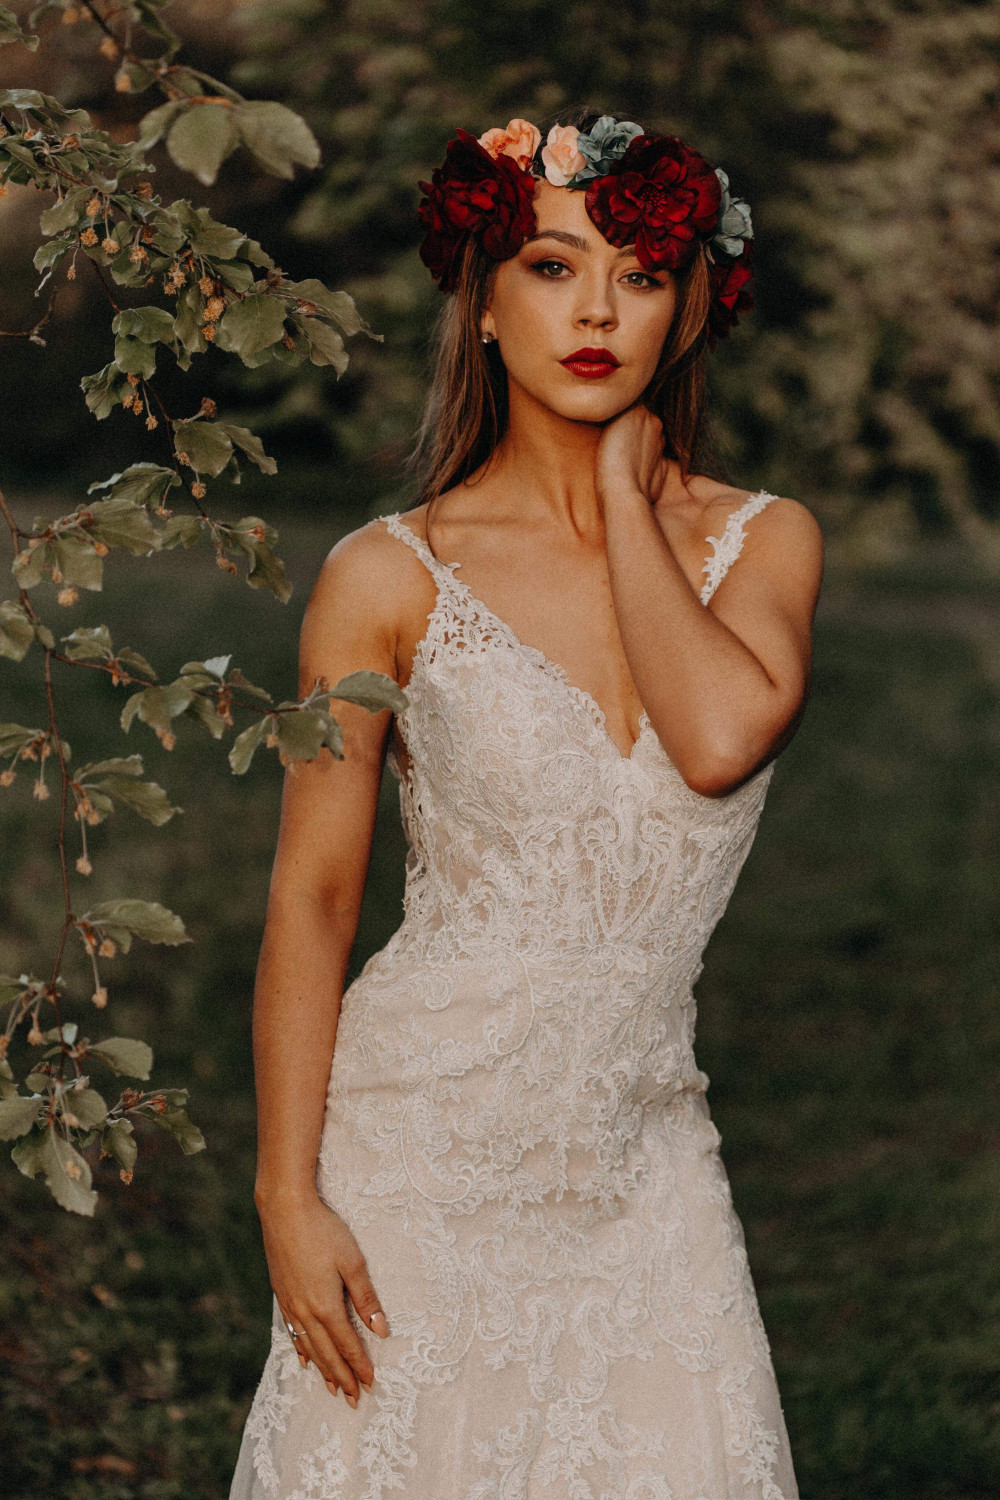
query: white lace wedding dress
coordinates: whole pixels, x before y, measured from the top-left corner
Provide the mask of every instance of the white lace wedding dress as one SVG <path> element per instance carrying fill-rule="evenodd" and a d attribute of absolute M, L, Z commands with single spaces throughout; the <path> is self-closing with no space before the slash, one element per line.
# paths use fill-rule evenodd
<path fill-rule="evenodd" d="M 317 1172 L 320 1195 L 346 1220 L 362 1249 L 392 1332 L 382 1341 L 348 1308 L 376 1372 L 354 1410 L 298 1360 L 274 1300 L 272 1345 L 244 1432 L 230 1500 L 378 1500 L 398 1491 L 411 1500 L 797 1500 L 798 1494 L 771 1357 L 705 1092 L 710 1079 L 695 1065 L 693 984 L 755 834 L 774 762 L 727 796 L 712 799 L 689 790 L 646 719 L 629 758 L 612 742 L 597 702 L 487 609 L 397 514 L 383 523 L 431 569 L 439 593 L 416 657 L 399 728 L 412 764 L 399 789 L 409 847 L 403 924 L 343 994 Z M 705 567 L 704 604 L 740 552 L 746 522 L 775 497 L 762 490 L 732 514 Z"/>

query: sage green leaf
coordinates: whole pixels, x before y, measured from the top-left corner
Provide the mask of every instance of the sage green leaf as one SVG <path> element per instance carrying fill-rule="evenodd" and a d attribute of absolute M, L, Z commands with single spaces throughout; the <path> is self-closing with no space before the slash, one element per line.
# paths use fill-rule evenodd
<path fill-rule="evenodd" d="M 346 675 L 330 691 L 330 697 L 354 703 L 366 708 L 374 714 L 387 708 L 396 714 L 403 712 L 408 702 L 406 696 L 392 678 L 385 674 L 365 669 Z"/>
<path fill-rule="evenodd" d="M 38 36 L 27 33 L 21 29 L 17 17 L 4 7 L 0 7 L 0 45 L 8 43 L 20 42 L 30 50 L 36 50 L 39 40 Z"/>
<path fill-rule="evenodd" d="M 221 679 L 224 678 L 226 671 L 231 660 L 231 653 L 207 659 L 203 664 L 206 670 Z"/>
<path fill-rule="evenodd" d="M 271 693 L 249 681 L 238 667 L 234 667 L 231 672 L 229 680 L 231 685 L 240 687 L 244 691 L 261 700 L 270 703 L 274 701 Z"/>
<path fill-rule="evenodd" d="M 259 242 L 254 239 L 247 237 L 244 241 L 238 253 L 240 257 L 255 266 L 272 270 L 276 267 L 273 259 L 262 247 Z"/>
<path fill-rule="evenodd" d="M 36 1070 L 29 1073 L 25 1080 L 25 1086 L 38 1095 L 51 1093 L 53 1080 L 49 1074 L 40 1070 Z M 58 1052 L 62 1049 L 58 1048 L 54 1051 Z"/>
<path fill-rule="evenodd" d="M 112 331 L 117 335 L 138 339 L 145 343 L 170 342 L 174 337 L 174 317 L 167 311 L 152 305 L 122 310 L 112 321 Z"/>
<path fill-rule="evenodd" d="M 143 505 L 123 496 L 117 495 L 110 499 L 92 502 L 86 507 L 94 517 L 88 528 L 93 537 L 111 547 L 120 547 L 135 555 L 143 555 L 157 548 L 159 535 Z M 175 476 L 173 482 L 179 483 L 179 477 Z"/>
<path fill-rule="evenodd" d="M 268 732 L 276 727 L 273 716 L 263 716 L 236 737 L 227 757 L 234 774 L 241 775 L 245 773 L 251 764 L 255 752 Z"/>
<path fill-rule="evenodd" d="M 121 402 L 123 389 L 127 383 L 124 373 L 113 360 L 99 372 L 81 378 L 80 385 L 85 394 L 85 400 L 88 407 L 100 421 L 106 418 Z"/>
<path fill-rule="evenodd" d="M 31 1129 L 39 1115 L 39 1111 L 43 1101 L 39 1097 L 31 1098 L 19 1095 L 0 1100 L 0 1140 L 11 1140 L 24 1135 Z"/>
<path fill-rule="evenodd" d="M 73 660 L 96 660 L 107 659 L 112 653 L 112 641 L 107 625 L 102 624 L 94 627 L 79 627 L 61 638 L 65 645 L 65 654 Z"/>
<path fill-rule="evenodd" d="M 151 378 L 155 372 L 156 364 L 156 354 L 155 347 L 139 339 L 118 336 L 115 340 L 115 363 L 119 370 L 126 374 L 135 374 L 147 379 Z"/>
<path fill-rule="evenodd" d="M 180 477 L 173 469 L 147 462 L 141 462 L 132 465 L 124 471 L 115 474 L 105 481 L 91 483 L 88 487 L 87 494 L 107 489 L 115 499 L 132 501 L 136 506 L 162 502 L 168 490 L 181 483 Z M 148 545 L 155 547 L 155 540 Z"/>
<path fill-rule="evenodd" d="M 47 1042 L 62 1043 L 73 1045 L 77 1039 L 78 1027 L 77 1022 L 63 1022 L 60 1035 L 60 1027 L 55 1026 L 43 1033 L 43 1039 Z M 57 1046 L 56 1051 L 61 1050 Z"/>
<path fill-rule="evenodd" d="M 166 791 L 155 782 L 134 782 L 123 777 L 111 776 L 94 784 L 93 790 L 87 789 L 92 801 L 94 790 L 101 792 L 126 806 L 156 826 L 161 826 L 183 809 L 170 804 Z"/>
<path fill-rule="evenodd" d="M 0 603 L 0 655 L 19 662 L 24 656 L 35 638 L 35 627 L 20 601 L 7 599 Z"/>
<path fill-rule="evenodd" d="M 166 149 L 175 165 L 194 174 L 203 185 L 211 185 L 215 182 L 220 164 L 239 143 L 234 109 L 220 104 L 211 103 L 188 106 L 176 116 L 166 136 Z"/>
<path fill-rule="evenodd" d="M 139 1151 L 134 1137 L 134 1128 L 130 1120 L 119 1118 L 104 1129 L 101 1139 L 101 1152 L 115 1159 L 121 1167 L 127 1171 L 132 1171 Z"/>
<path fill-rule="evenodd" d="M 240 105 L 236 113 L 240 138 L 261 166 L 274 175 L 288 179 L 293 178 L 295 163 L 313 169 L 319 164 L 321 157 L 320 147 L 308 125 L 299 115 L 285 106 L 273 101 L 249 101 Z"/>
<path fill-rule="evenodd" d="M 43 543 L 33 547 L 26 547 L 24 551 L 16 556 L 11 565 L 11 572 L 15 580 L 22 589 L 30 589 L 39 583 L 46 572 L 46 565 L 51 563 L 52 553 L 50 543 Z"/>
<path fill-rule="evenodd" d="M 255 543 L 254 548 L 254 562 L 247 576 L 247 583 L 254 588 L 270 588 L 280 602 L 286 603 L 291 596 L 292 588 L 286 577 L 283 561 L 276 555 L 266 543 Z"/>
<path fill-rule="evenodd" d="M 251 294 L 229 305 L 219 322 L 216 343 L 220 349 L 238 354 L 244 361 L 278 342 L 282 337 L 286 308 L 282 299 L 267 293 Z"/>
<path fill-rule="evenodd" d="M 140 121 L 138 141 L 146 150 L 163 138 L 176 116 L 184 107 L 183 100 L 172 100 L 148 112 Z"/>
<path fill-rule="evenodd" d="M 56 650 L 56 642 L 55 637 L 50 628 L 40 621 L 35 623 L 34 630 L 36 636 L 45 648 L 51 650 Z"/>
<path fill-rule="evenodd" d="M 161 1113 L 154 1114 L 150 1117 L 177 1140 L 184 1154 L 194 1154 L 206 1147 L 205 1139 L 200 1129 L 191 1122 L 184 1109 L 168 1109 Z"/>
<path fill-rule="evenodd" d="M 173 425 L 175 443 L 178 451 L 187 454 L 192 468 L 198 473 L 214 477 L 221 472 L 232 453 L 232 443 L 220 424 L 200 419 L 194 419 L 187 421 L 176 421 Z"/>
<path fill-rule="evenodd" d="M 220 739 L 227 727 L 225 721 L 218 711 L 215 699 L 198 693 L 193 699 L 187 712 L 197 718 L 215 739 Z"/>
<path fill-rule="evenodd" d="M 190 368 L 191 356 L 197 353 L 204 353 L 208 344 L 200 332 L 205 323 L 204 300 L 199 288 L 195 285 L 190 285 L 179 295 L 174 323 L 176 337 L 188 356 L 186 362 L 183 355 L 178 354 L 178 363 L 183 370 Z"/>
<path fill-rule="evenodd" d="M 334 368 L 339 378 L 347 369 L 349 360 L 341 334 L 327 323 L 317 318 L 304 317 L 296 313 L 293 319 L 297 327 L 303 332 L 310 346 L 310 360 L 314 365 L 321 366 L 328 365 Z"/>
<path fill-rule="evenodd" d="M 159 531 L 159 550 L 168 550 L 180 544 L 188 548 L 200 539 L 204 524 L 202 517 L 181 515 L 169 518 Z"/>
<path fill-rule="evenodd" d="M 193 684 L 179 679 L 167 685 L 158 685 L 142 689 L 130 696 L 125 705 L 120 718 L 121 727 L 128 732 L 136 715 L 152 728 L 165 732 L 170 730 L 172 719 L 186 710 L 196 692 Z"/>
<path fill-rule="evenodd" d="M 233 423 L 220 421 L 217 425 L 226 432 L 234 444 L 240 448 L 257 466 L 263 473 L 274 474 L 277 470 L 276 461 L 265 453 L 261 439 L 249 429 Z"/>
<path fill-rule="evenodd" d="M 35 738 L 41 731 L 34 729 L 30 729 L 16 723 L 0 723 L 0 756 L 7 757 L 11 756 L 30 740 Z"/>
<path fill-rule="evenodd" d="M 63 1095 L 63 1106 L 78 1119 L 82 1128 L 89 1129 L 100 1125 L 104 1120 L 108 1112 L 108 1107 L 101 1094 L 92 1088 L 88 1088 L 70 1090 Z"/>
<path fill-rule="evenodd" d="M 62 1208 L 88 1216 L 93 1215 L 98 1196 L 91 1188 L 91 1171 L 86 1159 L 59 1135 L 53 1125 L 49 1124 L 44 1131 L 35 1131 L 21 1141 L 11 1154 L 15 1162 L 24 1175 L 32 1177 L 44 1173 L 46 1184 Z"/>
<path fill-rule="evenodd" d="M 175 946 L 192 940 L 186 933 L 182 919 L 160 903 L 125 897 L 114 899 L 97 904 L 79 919 L 105 932 L 115 940 L 124 953 L 130 951 L 130 937 L 135 936 L 146 942 Z"/>
<path fill-rule="evenodd" d="M 132 648 L 124 646 L 117 651 L 117 660 L 130 672 L 139 673 L 148 677 L 155 681 L 157 677 L 156 671 L 147 660 Z"/>
<path fill-rule="evenodd" d="M 315 309 L 325 314 L 335 321 L 344 335 L 351 336 L 362 331 L 380 339 L 381 335 L 374 335 L 359 313 L 352 297 L 344 291 L 332 291 L 316 278 L 308 278 L 298 282 L 285 280 L 282 284 L 282 291 L 290 292 L 302 301 L 313 304 Z M 308 314 L 310 309 L 303 309 Z"/>
<path fill-rule="evenodd" d="M 153 1053 L 149 1045 L 140 1039 L 120 1037 L 110 1037 L 88 1045 L 88 1053 L 98 1058 L 116 1074 L 145 1080 L 149 1078 L 153 1062 Z"/>
<path fill-rule="evenodd" d="M 108 774 L 138 778 L 144 774 L 143 757 L 138 753 L 134 753 L 126 757 L 114 757 L 102 761 L 87 763 L 75 769 L 72 773 L 73 779 L 82 784 L 86 784 L 91 777 L 102 774 Z"/>
<path fill-rule="evenodd" d="M 251 266 L 245 261 L 234 261 L 227 262 L 217 262 L 216 267 L 217 273 L 222 281 L 233 290 L 241 294 L 247 291 L 254 281 L 254 275 Z"/>
<path fill-rule="evenodd" d="M 96 815 L 95 821 L 100 822 L 115 811 L 115 806 L 111 798 L 92 789 L 88 793 L 92 812 Z"/>
<path fill-rule="evenodd" d="M 195 209 L 188 200 L 177 200 L 168 207 L 186 231 L 191 248 L 198 253 L 212 259 L 231 260 L 236 259 L 246 237 L 239 231 L 213 219 L 208 209 L 203 207 Z"/>
<path fill-rule="evenodd" d="M 46 283 L 55 267 L 67 252 L 73 248 L 73 242 L 66 239 L 55 239 L 44 242 L 35 252 L 33 258 L 33 264 L 36 270 L 46 272 L 36 288 L 36 294 Z"/>
<path fill-rule="evenodd" d="M 52 544 L 57 564 L 62 573 L 64 583 L 92 590 L 101 590 L 103 573 L 103 558 L 98 555 L 91 544 L 75 537 L 63 536 L 55 538 Z"/>
<path fill-rule="evenodd" d="M 76 225 L 84 214 L 85 203 L 91 191 L 89 187 L 73 189 L 43 212 L 40 216 L 39 222 L 42 233 L 46 235 L 56 235 Z"/>
<path fill-rule="evenodd" d="M 277 735 L 280 748 L 296 758 L 308 760 L 315 759 L 326 740 L 329 724 L 329 715 L 322 709 L 301 709 L 297 711 L 283 713 L 277 716 L 278 725 Z"/>

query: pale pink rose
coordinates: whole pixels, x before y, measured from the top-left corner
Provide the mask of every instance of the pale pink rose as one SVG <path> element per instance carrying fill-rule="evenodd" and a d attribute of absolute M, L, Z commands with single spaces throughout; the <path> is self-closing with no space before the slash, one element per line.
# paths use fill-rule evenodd
<path fill-rule="evenodd" d="M 545 166 L 545 178 L 554 186 L 565 187 L 569 179 L 586 166 L 586 160 L 577 148 L 579 131 L 576 127 L 554 125 L 549 132 L 546 145 L 542 149 L 542 160 Z"/>
<path fill-rule="evenodd" d="M 529 166 L 541 141 L 541 134 L 537 127 L 524 119 L 516 118 L 510 121 L 506 129 L 492 128 L 479 138 L 479 144 L 495 159 L 503 154 L 513 157 L 524 170 Z"/>

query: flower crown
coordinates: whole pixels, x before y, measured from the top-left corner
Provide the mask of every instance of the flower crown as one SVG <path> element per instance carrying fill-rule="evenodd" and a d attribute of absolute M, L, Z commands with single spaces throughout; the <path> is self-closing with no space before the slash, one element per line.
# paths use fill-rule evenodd
<path fill-rule="evenodd" d="M 752 276 L 752 225 L 748 203 L 730 193 L 728 176 L 675 136 L 648 134 L 637 124 L 604 114 L 586 132 L 570 126 L 553 125 L 543 146 L 537 126 L 518 118 L 477 138 L 461 128 L 447 146 L 445 162 L 433 171 L 431 183 L 418 183 L 424 194 L 417 213 L 425 232 L 419 254 L 444 293 L 456 285 L 462 250 L 470 234 L 477 237 L 489 255 L 500 261 L 514 256 L 537 227 L 533 202 L 536 181 L 543 176 L 551 185 L 584 191 L 588 216 L 610 244 L 620 248 L 634 241 L 638 260 L 645 270 L 680 270 L 692 259 L 699 241 L 705 243 L 711 278 L 711 302 L 706 329 L 710 349 L 755 305 L 748 284 Z"/>

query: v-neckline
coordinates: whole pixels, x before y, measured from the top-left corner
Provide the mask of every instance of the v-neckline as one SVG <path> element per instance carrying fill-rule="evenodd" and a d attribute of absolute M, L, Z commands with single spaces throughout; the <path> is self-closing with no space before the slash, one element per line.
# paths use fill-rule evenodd
<path fill-rule="evenodd" d="M 455 577 L 455 570 L 463 566 L 459 560 L 448 562 L 434 555 L 425 539 L 403 521 L 399 512 L 384 520 L 391 520 L 408 532 L 418 553 L 434 577 L 438 568 L 445 570 L 451 584 L 459 589 L 467 602 L 495 626 L 511 648 L 522 653 L 547 676 L 556 679 L 570 696 L 584 708 L 598 733 L 622 765 L 635 765 L 637 748 L 653 727 L 645 708 L 640 715 L 637 735 L 628 754 L 624 754 L 607 727 L 607 715 L 592 693 L 571 680 L 565 668 L 539 648 L 522 640 L 512 626 L 473 591 L 465 580 Z M 431 624 L 429 619 L 428 628 L 417 647 L 418 654 L 425 641 Z M 441 599 L 441 590 L 439 585 L 438 597 L 433 614 L 437 613 Z"/>

